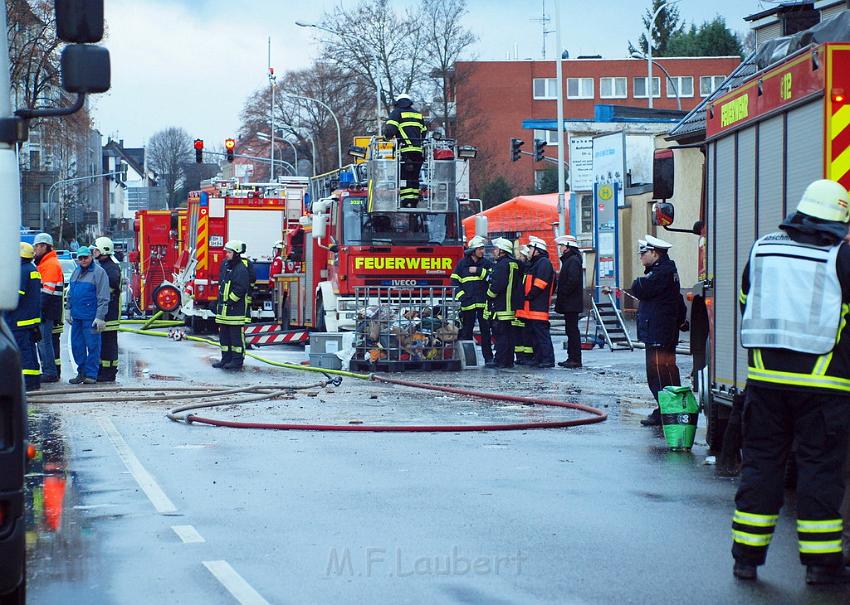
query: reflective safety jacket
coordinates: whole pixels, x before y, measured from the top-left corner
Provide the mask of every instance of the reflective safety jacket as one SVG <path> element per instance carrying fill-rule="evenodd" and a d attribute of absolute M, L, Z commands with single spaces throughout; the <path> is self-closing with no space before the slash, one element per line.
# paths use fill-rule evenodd
<path fill-rule="evenodd" d="M 506 254 L 496 260 L 490 279 L 487 295 L 490 300 L 491 317 L 498 321 L 511 321 L 515 319 L 516 306 L 522 299 L 522 280 L 518 261 L 512 255 Z"/>
<path fill-rule="evenodd" d="M 232 325 L 243 325 L 246 309 L 246 298 L 250 285 L 248 270 L 239 255 L 234 255 L 233 259 L 222 263 L 219 284 L 219 290 L 215 320 L 217 324 Z"/>
<path fill-rule="evenodd" d="M 41 315 L 41 280 L 40 275 L 35 266 L 30 259 L 21 259 L 20 278 L 18 294 L 18 305 L 14 310 L 5 312 L 4 317 L 9 328 L 13 330 L 25 330 L 39 327 Z"/>
<path fill-rule="evenodd" d="M 64 287 L 64 275 L 55 250 L 51 250 L 40 258 L 37 267 L 42 279 L 41 314 L 42 318 L 58 322 L 62 319 L 63 313 Z"/>
<path fill-rule="evenodd" d="M 537 254 L 532 258 L 523 279 L 523 303 L 522 308 L 516 311 L 516 317 L 521 319 L 528 320 L 548 321 L 551 297 L 554 287 L 554 270 L 547 252 L 539 250 Z"/>
<path fill-rule="evenodd" d="M 455 299 L 459 301 L 461 306 L 460 311 L 466 311 L 477 309 L 487 309 L 487 292 L 488 284 L 487 279 L 492 270 L 492 263 L 485 258 L 479 259 L 475 258 L 472 251 L 468 251 L 458 262 L 451 276 L 451 284 L 456 287 Z"/>
<path fill-rule="evenodd" d="M 776 333 L 776 345 L 751 347 L 757 341 L 752 334 L 745 339 L 742 330 L 742 342 L 750 343 L 748 354 L 748 381 L 769 388 L 850 394 L 850 333 L 847 328 L 850 311 L 850 246 L 844 244 L 824 247 L 817 237 L 791 230 L 788 238 L 769 240 L 762 238 L 760 242 L 772 241 L 780 246 L 754 245 L 754 250 L 761 259 L 771 261 L 762 254 L 782 253 L 780 262 L 764 262 L 750 260 L 743 271 L 739 301 L 744 317 L 741 328 L 753 326 L 752 318 L 763 316 L 771 307 L 778 316 L 775 325 L 789 327 L 788 320 L 804 323 L 811 320 L 812 326 L 799 325 L 803 333 L 815 332 L 822 337 L 819 316 L 835 306 L 826 304 L 837 295 L 841 298 L 836 317 L 823 317 L 824 322 L 835 326 L 831 349 L 821 354 L 806 352 L 813 344 L 809 342 L 798 348 L 790 349 L 791 341 Z M 812 292 L 810 283 L 816 273 L 803 269 L 804 263 L 819 267 L 818 290 Z M 811 306 L 822 294 L 824 307 Z M 834 256 L 834 266 L 828 258 L 817 259 L 819 255 Z M 769 307 L 763 304 L 766 296 L 772 296 Z M 809 335 L 806 340 L 815 341 L 815 336 Z M 794 307 L 787 305 L 788 300 L 794 302 Z M 757 304 L 762 311 L 754 309 Z M 805 298 L 808 303 L 799 302 Z"/>
<path fill-rule="evenodd" d="M 631 287 L 631 292 L 640 302 L 637 314 L 637 331 L 638 339 L 648 346 L 663 347 L 675 346 L 678 340 L 679 328 L 686 318 L 686 310 L 680 289 L 680 282 L 675 262 L 666 255 L 662 255 L 655 263 L 644 270 L 644 276 L 635 279 Z"/>
<path fill-rule="evenodd" d="M 110 256 L 102 255 L 96 260 L 107 274 L 110 296 L 107 313 L 105 318 L 106 322 L 106 331 L 117 331 L 120 326 L 120 318 L 121 271 L 119 266 Z"/>
<path fill-rule="evenodd" d="M 399 142 L 399 149 L 401 153 L 412 152 L 423 152 L 422 141 L 427 131 L 422 114 L 410 108 L 395 108 L 389 115 L 383 130 L 384 137 L 388 139 L 397 138 Z"/>

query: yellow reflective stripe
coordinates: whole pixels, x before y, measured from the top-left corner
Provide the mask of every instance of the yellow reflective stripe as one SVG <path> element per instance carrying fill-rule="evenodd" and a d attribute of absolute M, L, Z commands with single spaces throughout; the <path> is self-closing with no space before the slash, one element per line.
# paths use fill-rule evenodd
<path fill-rule="evenodd" d="M 736 510 L 733 516 L 733 522 L 760 527 L 771 527 L 776 525 L 778 520 L 778 515 L 765 515 L 752 513 L 748 513 Z"/>
<path fill-rule="evenodd" d="M 763 362 L 761 349 L 755 349 L 753 357 L 757 369 L 764 369 L 764 364 Z"/>
<path fill-rule="evenodd" d="M 740 303 L 745 304 L 746 304 L 748 296 L 749 295 L 745 294 L 742 290 L 739 292 L 739 296 L 738 299 Z"/>
<path fill-rule="evenodd" d="M 797 531 L 808 533 L 832 533 L 842 531 L 843 527 L 842 519 L 823 520 L 797 520 Z"/>
<path fill-rule="evenodd" d="M 31 271 L 30 274 L 30 279 L 41 279 L 41 276 L 39 272 L 37 271 Z"/>
<path fill-rule="evenodd" d="M 451 279 L 459 280 L 461 279 L 460 276 L 455 273 L 452 273 L 450 276 Z"/>
<path fill-rule="evenodd" d="M 842 553 L 842 542 L 840 538 L 836 540 L 824 541 L 799 541 L 799 553 L 812 554 Z"/>
<path fill-rule="evenodd" d="M 230 292 L 228 295 L 229 300 L 234 301 L 239 301 L 239 297 L 234 293 Z"/>
<path fill-rule="evenodd" d="M 462 290 L 458 290 L 455 296 L 455 300 L 459 300 L 464 296 L 465 292 Z"/>
<path fill-rule="evenodd" d="M 20 320 L 16 322 L 17 327 L 23 327 L 35 325 L 40 323 L 40 319 L 39 317 L 27 320 Z"/>
<path fill-rule="evenodd" d="M 462 283 L 473 281 L 484 281 L 486 278 L 486 268 L 482 274 L 483 275 L 475 276 L 470 276 L 458 279 Z"/>
<path fill-rule="evenodd" d="M 748 370 L 748 379 L 777 384 L 783 384 L 795 386 L 812 387 L 846 391 L 850 391 L 850 379 L 841 378 L 832 376 L 815 376 L 807 374 L 803 374 L 755 368 L 750 367 Z"/>
<path fill-rule="evenodd" d="M 766 547 L 770 544 L 773 534 L 753 534 L 732 529 L 733 541 L 745 545 L 757 547 Z"/>
<path fill-rule="evenodd" d="M 498 295 L 488 288 L 486 295 L 490 298 L 496 298 Z"/>
<path fill-rule="evenodd" d="M 25 296 L 26 294 L 26 292 L 21 290 L 19 290 L 18 293 L 20 296 Z"/>
<path fill-rule="evenodd" d="M 506 321 L 510 321 L 514 319 L 515 315 L 513 311 L 499 311 L 495 313 L 495 318 L 499 320 Z"/>
<path fill-rule="evenodd" d="M 833 352 L 827 353 L 829 354 L 819 356 L 817 361 L 812 372 L 813 375 L 820 376 L 824 376 L 833 356 Z"/>
<path fill-rule="evenodd" d="M 462 311 L 466 311 L 480 308 L 481 309 L 485 309 L 486 307 L 485 303 L 476 303 L 466 306 L 462 306 L 460 310 Z"/>
<path fill-rule="evenodd" d="M 36 369 L 23 369 L 22 372 L 23 375 L 31 375 L 36 376 L 41 375 L 41 371 Z"/>

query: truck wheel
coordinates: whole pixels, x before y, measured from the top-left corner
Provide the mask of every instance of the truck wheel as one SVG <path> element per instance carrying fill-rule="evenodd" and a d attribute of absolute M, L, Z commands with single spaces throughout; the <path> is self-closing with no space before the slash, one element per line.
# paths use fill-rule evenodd
<path fill-rule="evenodd" d="M 730 408 L 717 402 L 709 393 L 707 402 L 706 417 L 708 422 L 706 434 L 706 438 L 709 446 L 710 453 L 717 455 L 722 451 L 724 435 L 728 424 Z"/>
<path fill-rule="evenodd" d="M 176 287 L 170 284 L 162 284 L 155 289 L 152 296 L 155 306 L 160 310 L 169 313 L 176 311 L 180 306 L 181 299 L 180 294 Z"/>
<path fill-rule="evenodd" d="M 327 330 L 325 318 L 325 311 L 322 297 L 320 295 L 317 299 L 316 308 L 316 322 L 314 327 L 314 331 L 321 332 L 326 332 Z"/>

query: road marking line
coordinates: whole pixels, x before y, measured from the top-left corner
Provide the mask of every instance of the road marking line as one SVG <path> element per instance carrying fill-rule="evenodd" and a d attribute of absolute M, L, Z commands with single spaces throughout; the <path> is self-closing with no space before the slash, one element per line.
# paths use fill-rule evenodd
<path fill-rule="evenodd" d="M 241 605 L 269 605 L 269 603 L 240 576 L 230 565 L 227 561 L 221 560 L 215 561 L 203 561 L 203 564 L 209 571 L 231 594 Z"/>
<path fill-rule="evenodd" d="M 175 525 L 171 527 L 183 543 L 202 543 L 206 541 L 192 525 Z"/>
<path fill-rule="evenodd" d="M 110 419 L 106 417 L 99 417 L 99 423 L 105 431 L 126 467 L 155 508 L 158 513 L 172 513 L 177 511 L 176 507 L 166 495 L 150 473 L 145 469 Z"/>

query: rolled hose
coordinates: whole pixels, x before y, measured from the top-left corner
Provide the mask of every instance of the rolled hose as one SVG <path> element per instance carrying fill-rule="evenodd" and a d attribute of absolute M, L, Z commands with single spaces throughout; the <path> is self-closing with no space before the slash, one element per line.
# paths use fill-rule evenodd
<path fill-rule="evenodd" d="M 246 351 L 246 355 L 273 366 L 337 376 L 333 383 L 338 386 L 342 376 L 378 382 L 385 384 L 454 394 L 486 400 L 571 409 L 586 412 L 589 416 L 575 419 L 510 423 L 447 425 L 377 425 L 351 424 L 345 425 L 325 424 L 247 422 L 221 420 L 189 414 L 182 416 L 177 415 L 188 410 L 252 402 L 279 397 L 293 390 L 327 386 L 325 382 L 308 386 L 280 385 L 259 385 L 235 388 L 205 387 L 118 387 L 110 392 L 177 391 L 197 393 L 189 396 L 160 396 L 140 400 L 151 400 L 200 398 L 245 392 L 251 394 L 243 398 L 218 402 L 194 404 L 173 409 L 165 416 L 176 422 L 196 423 L 222 427 L 304 431 L 373 432 L 469 432 L 525 430 L 572 427 L 597 423 L 607 420 L 608 414 L 599 409 L 581 404 L 513 395 L 492 393 L 439 385 L 402 380 L 374 374 L 364 374 L 338 370 L 330 370 L 270 360 Z M 72 393 L 89 394 L 95 392 L 109 392 L 99 388 L 89 389 L 65 389 L 57 391 L 35 392 L 34 396 Z M 168 337 L 168 333 L 120 327 L 121 331 L 150 336 Z M 187 340 L 218 346 L 214 340 L 189 335 L 182 337 Z M 141 399 L 134 397 L 134 402 Z"/>

